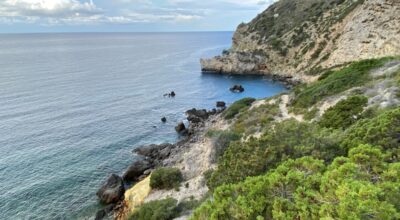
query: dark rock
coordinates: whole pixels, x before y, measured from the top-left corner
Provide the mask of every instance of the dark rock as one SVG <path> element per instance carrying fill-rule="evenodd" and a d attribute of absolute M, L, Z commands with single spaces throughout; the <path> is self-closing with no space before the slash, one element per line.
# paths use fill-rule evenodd
<path fill-rule="evenodd" d="M 123 176 L 123 180 L 126 181 L 137 181 L 139 177 L 143 174 L 144 171 L 152 167 L 151 163 L 149 161 L 145 160 L 137 160 L 128 167 Z"/>
<path fill-rule="evenodd" d="M 163 123 L 166 123 L 167 121 L 166 117 L 162 117 L 161 120 Z"/>
<path fill-rule="evenodd" d="M 135 149 L 134 152 L 135 153 L 139 155 L 147 157 L 150 161 L 151 161 L 152 165 L 159 165 L 160 162 L 165 159 L 170 155 L 172 149 L 175 148 L 175 145 L 169 144 L 163 144 L 157 145 L 154 144 L 150 145 L 146 145 Z M 147 170 L 142 173 L 146 175 Z"/>
<path fill-rule="evenodd" d="M 115 205 L 116 204 L 111 204 L 109 205 L 108 205 L 102 209 L 97 212 L 95 218 L 95 220 L 100 220 L 104 219 L 110 215 L 111 215 L 114 209 Z"/>
<path fill-rule="evenodd" d="M 182 122 L 180 122 L 175 128 L 176 132 L 180 133 L 181 134 L 185 133 L 186 131 L 186 127 L 184 123 Z"/>
<path fill-rule="evenodd" d="M 115 203 L 121 200 L 124 195 L 125 190 L 122 178 L 115 174 L 112 174 L 97 192 L 96 194 L 99 198 L 102 203 L 106 204 Z"/>
<path fill-rule="evenodd" d="M 230 90 L 230 91 L 235 92 L 241 92 L 239 93 L 244 92 L 244 89 L 242 85 L 235 85 L 231 87 Z"/>
<path fill-rule="evenodd" d="M 187 120 L 192 123 L 196 123 L 194 124 L 202 122 L 204 120 L 202 118 L 195 116 L 191 115 L 187 117 Z"/>
<path fill-rule="evenodd" d="M 216 103 L 216 107 L 221 108 L 225 108 L 226 107 L 226 103 L 222 101 L 217 101 Z"/>
<path fill-rule="evenodd" d="M 207 119 L 209 115 L 208 114 L 207 110 L 203 109 L 197 109 L 193 108 L 193 109 L 186 111 L 186 114 L 189 116 L 195 116 L 200 118 Z"/>

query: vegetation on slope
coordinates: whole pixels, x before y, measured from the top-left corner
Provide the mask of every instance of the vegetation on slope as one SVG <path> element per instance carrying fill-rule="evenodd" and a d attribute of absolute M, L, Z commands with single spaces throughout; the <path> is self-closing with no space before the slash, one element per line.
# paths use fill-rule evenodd
<path fill-rule="evenodd" d="M 193 219 L 205 220 L 236 219 L 366 219 L 400 219 L 400 196 L 400 163 L 387 163 L 383 161 L 384 155 L 379 149 L 368 145 L 361 145 L 350 150 L 348 157 L 338 157 L 327 167 L 322 160 L 317 160 L 311 157 L 305 157 L 295 160 L 288 160 L 281 163 L 277 168 L 262 176 L 249 178 L 245 181 L 236 184 L 224 185 L 215 190 L 212 199 L 203 204 L 194 214 Z"/>
<path fill-rule="evenodd" d="M 260 137 L 231 142 L 218 161 L 218 167 L 206 174 L 207 184 L 213 193 L 209 200 L 196 210 L 192 219 L 342 219 L 398 219 L 400 215 L 400 166 L 399 162 L 400 144 L 400 107 L 375 111 L 365 110 L 369 97 L 357 95 L 346 98 L 327 110 L 320 119 L 309 122 L 300 122 L 295 120 L 275 121 L 277 106 L 268 104 L 242 111 L 236 115 L 232 128 L 240 133 L 251 130 L 251 124 L 258 124 L 261 117 L 270 119 L 259 125 L 266 131 Z M 293 106 L 314 109 L 316 103 L 354 88 L 369 83 L 371 69 L 382 67 L 391 58 L 373 60 L 366 60 L 354 63 L 339 70 L 329 72 L 318 81 L 305 87 L 296 89 L 296 96 Z M 272 108 L 267 110 L 262 108 Z"/>
<path fill-rule="evenodd" d="M 354 87 L 360 86 L 366 83 L 370 80 L 370 74 L 369 74 L 372 69 L 382 67 L 385 63 L 394 58 L 383 58 L 381 59 L 377 59 L 365 60 L 353 63 L 348 66 L 336 71 L 329 71 L 322 76 L 319 81 L 310 85 L 306 85 L 302 87 L 298 87 L 295 91 L 295 99 L 293 103 L 293 108 L 307 108 L 315 104 L 325 98 L 342 92 Z"/>
<path fill-rule="evenodd" d="M 399 71 L 389 75 L 385 74 L 376 76 L 371 75 L 371 70 L 380 67 L 393 58 L 373 59 L 353 63 L 341 69 L 328 72 L 315 83 L 294 89 L 295 98 L 289 107 L 300 109 L 311 109 L 308 121 L 298 121 L 294 119 L 282 120 L 278 96 L 251 106 L 255 99 L 246 99 L 240 100 L 227 109 L 223 116 L 232 122 L 230 129 L 225 131 L 210 130 L 207 135 L 213 139 L 217 160 L 217 167 L 204 174 L 211 194 L 195 211 L 192 220 L 219 219 L 341 219 L 380 219 L 394 220 L 400 218 L 400 106 L 375 110 L 367 105 L 369 97 L 363 95 L 361 90 L 354 95 L 354 87 L 370 85 L 370 89 L 383 80 L 394 86 L 400 86 Z M 131 219 L 172 219 L 182 214 L 182 210 L 194 209 L 200 203 L 196 201 L 178 204 L 174 199 L 167 199 L 146 204 L 135 213 Z M 177 170 L 169 172 L 162 170 L 156 183 L 173 187 L 180 181 L 172 181 L 179 175 Z M 321 118 L 317 117 L 318 102 L 344 95 L 347 97 L 325 111 Z M 250 135 L 257 132 L 257 138 Z"/>

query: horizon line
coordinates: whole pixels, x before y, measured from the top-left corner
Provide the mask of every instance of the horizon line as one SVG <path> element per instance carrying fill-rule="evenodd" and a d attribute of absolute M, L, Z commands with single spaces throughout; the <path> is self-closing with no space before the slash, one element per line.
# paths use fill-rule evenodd
<path fill-rule="evenodd" d="M 67 31 L 43 32 L 37 31 L 39 32 L 0 32 L 0 35 L 24 34 L 86 34 L 105 34 L 120 33 L 124 33 L 128 34 L 133 33 L 139 34 L 152 33 L 202 33 L 223 32 L 233 32 L 236 30 L 221 30 L 219 31 L 212 30 L 208 31 Z"/>

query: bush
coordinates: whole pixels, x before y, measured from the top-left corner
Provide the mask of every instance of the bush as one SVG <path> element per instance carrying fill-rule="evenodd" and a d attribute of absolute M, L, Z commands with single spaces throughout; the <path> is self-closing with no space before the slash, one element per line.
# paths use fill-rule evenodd
<path fill-rule="evenodd" d="M 371 119 L 365 119 L 361 120 L 352 126 L 346 131 L 342 145 L 345 150 L 349 150 L 351 147 L 356 146 L 360 144 L 369 144 L 382 147 L 382 148 L 388 155 L 388 161 L 399 161 L 400 153 L 400 108 L 395 109 L 387 111 L 381 113 L 375 117 Z"/>
<path fill-rule="evenodd" d="M 341 69 L 337 71 L 331 72 L 322 79 L 308 86 L 302 88 L 300 87 L 296 90 L 295 99 L 293 102 L 293 106 L 296 108 L 307 108 L 313 105 L 324 98 L 329 96 L 338 94 L 347 90 L 353 87 L 360 86 L 364 84 L 369 81 L 370 75 L 370 70 L 376 68 L 381 67 L 388 61 L 393 58 L 383 58 L 381 59 L 377 59 L 365 60 L 353 63 L 348 66 Z"/>
<path fill-rule="evenodd" d="M 364 108 L 368 102 L 368 98 L 364 96 L 353 96 L 341 101 L 340 101 L 334 106 L 330 108 L 325 112 L 320 121 L 319 124 L 324 127 L 339 129 L 339 128 L 343 129 L 347 128 L 361 118 L 361 114 Z"/>
<path fill-rule="evenodd" d="M 245 109 L 251 105 L 256 99 L 252 98 L 245 98 L 241 99 L 232 104 L 229 108 L 224 111 L 223 115 L 225 119 L 231 119 L 235 117 L 239 112 Z"/>
<path fill-rule="evenodd" d="M 269 170 L 274 168 L 282 162 L 291 158 L 297 158 L 308 155 L 311 155 L 319 159 L 323 159 L 328 162 L 333 160 L 336 156 L 345 154 L 339 146 L 342 139 L 342 132 L 330 129 L 322 128 L 315 124 L 305 123 L 301 123 L 294 120 L 290 120 L 275 124 L 273 131 L 271 130 L 258 139 L 251 138 L 248 142 L 232 142 L 218 162 L 218 166 L 208 179 L 207 185 L 211 190 L 223 184 L 234 183 L 244 180 L 246 177 L 259 175 Z"/>
<path fill-rule="evenodd" d="M 348 157 L 338 157 L 327 167 L 323 161 L 308 157 L 292 160 L 290 159 L 284 162 L 275 169 L 261 176 L 247 178 L 245 181 L 235 184 L 229 184 L 218 187 L 213 194 L 212 199 L 202 204 L 194 213 L 192 220 L 245 219 L 381 219 L 390 220 L 399 219 L 400 215 L 399 209 L 400 205 L 399 194 L 399 174 L 400 163 L 388 164 L 383 161 L 383 153 L 377 148 L 366 145 L 360 145 L 350 151 Z"/>
<path fill-rule="evenodd" d="M 269 127 L 270 123 L 274 121 L 276 116 L 280 113 L 279 106 L 278 104 L 265 104 L 246 111 L 245 113 L 238 115 L 232 127 L 234 132 L 243 134 L 245 136 L 256 133 L 257 132 L 261 132 Z"/>
<path fill-rule="evenodd" d="M 138 210 L 133 213 L 129 215 L 128 220 L 171 220 L 177 217 L 178 217 L 179 212 L 177 206 L 177 200 L 170 198 L 165 199 L 153 201 L 143 204 Z"/>
<path fill-rule="evenodd" d="M 178 188 L 183 179 L 183 178 L 182 174 L 180 170 L 176 168 L 159 168 L 152 172 L 150 179 L 150 184 L 151 188 L 158 189 L 167 189 Z"/>
<path fill-rule="evenodd" d="M 215 150 L 214 158 L 217 159 L 222 155 L 231 142 L 240 140 L 241 136 L 241 135 L 232 131 L 213 130 L 209 130 L 206 135 L 211 138 L 212 138 L 213 147 Z"/>

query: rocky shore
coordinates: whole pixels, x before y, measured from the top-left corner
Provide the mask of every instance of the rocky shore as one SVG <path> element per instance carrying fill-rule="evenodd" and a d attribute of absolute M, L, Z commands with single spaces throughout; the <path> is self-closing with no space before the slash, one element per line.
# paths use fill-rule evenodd
<path fill-rule="evenodd" d="M 176 131 L 182 135 L 182 139 L 175 143 L 154 144 L 141 146 L 133 150 L 134 154 L 139 156 L 140 159 L 133 162 L 126 170 L 122 176 L 111 174 L 98 191 L 97 194 L 101 203 L 107 205 L 97 212 L 95 219 L 124 219 L 131 209 L 129 199 L 124 196 L 130 185 L 145 180 L 155 168 L 164 167 L 175 167 L 181 170 L 185 181 L 182 185 L 182 189 L 178 191 L 172 190 L 162 191 L 158 190 L 149 192 L 146 199 L 148 201 L 170 197 L 174 197 L 179 201 L 190 198 L 201 198 L 208 190 L 203 179 L 203 173 L 212 167 L 214 162 L 211 142 L 206 140 L 205 133 L 212 127 L 221 127 L 224 122 L 219 115 L 225 108 L 222 104 L 223 102 L 217 102 L 219 108 L 208 111 L 204 109 L 192 109 L 187 111 L 186 114 L 189 124 L 188 128 L 184 127 L 183 130 Z"/>

